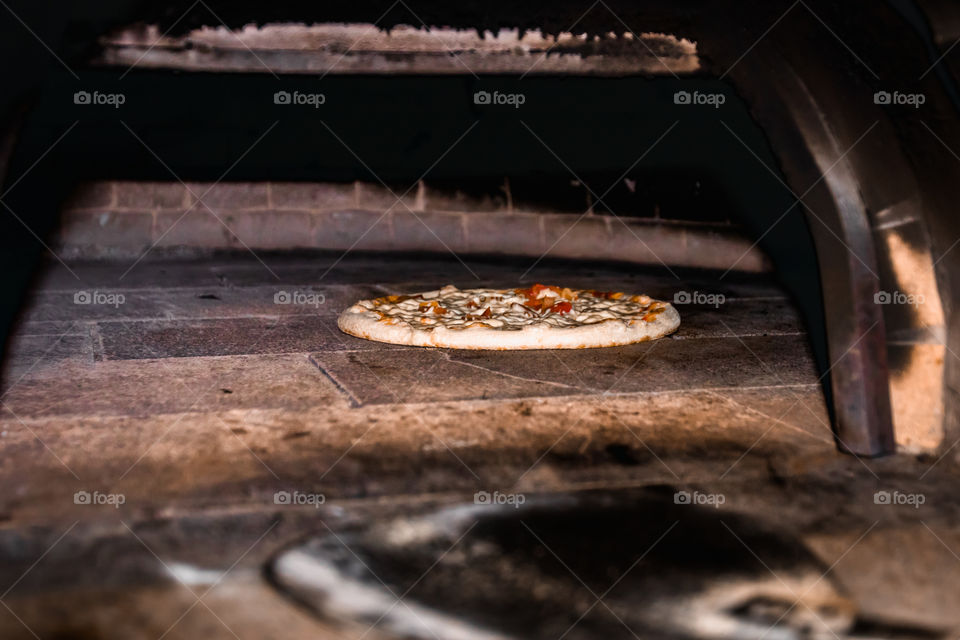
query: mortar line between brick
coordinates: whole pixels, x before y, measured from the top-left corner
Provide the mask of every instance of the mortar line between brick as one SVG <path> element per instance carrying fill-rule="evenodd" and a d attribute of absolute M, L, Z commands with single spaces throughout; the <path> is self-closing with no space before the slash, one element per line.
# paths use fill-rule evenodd
<path fill-rule="evenodd" d="M 588 392 L 591 390 L 576 386 L 558 382 L 524 377 L 485 367 L 472 363 L 452 359 L 450 351 L 440 351 L 443 358 L 450 363 L 471 367 L 500 376 L 521 381 L 545 384 L 571 390 L 584 392 Z"/>
<path fill-rule="evenodd" d="M 99 330 L 99 324 L 96 322 L 87 322 L 88 330 L 91 338 L 92 356 L 93 363 L 105 361 L 105 351 L 102 336 Z"/>
<path fill-rule="evenodd" d="M 720 392 L 755 391 L 804 388 L 819 389 L 821 384 L 815 382 L 808 383 L 793 383 L 782 385 L 737 386 L 692 388 L 684 388 L 644 391 L 608 393 L 581 393 L 565 395 L 543 396 L 522 396 L 507 398 L 490 398 L 486 399 L 476 398 L 457 400 L 448 400 L 424 402 L 403 402 L 402 406 L 415 407 L 428 407 L 439 404 L 474 403 L 485 405 L 489 405 L 525 401 L 557 401 L 567 398 L 576 398 L 589 400 L 595 398 L 615 399 L 622 398 L 627 399 L 674 394 L 679 395 L 684 395 L 692 393 L 715 393 Z M 391 406 L 389 402 L 381 404 L 366 404 L 363 408 Z"/>
<path fill-rule="evenodd" d="M 360 402 L 347 387 L 343 384 L 312 355 L 308 355 L 308 361 L 316 367 L 320 372 L 324 376 L 331 381 L 335 388 L 347 398 L 351 408 L 359 408 L 364 405 Z"/>

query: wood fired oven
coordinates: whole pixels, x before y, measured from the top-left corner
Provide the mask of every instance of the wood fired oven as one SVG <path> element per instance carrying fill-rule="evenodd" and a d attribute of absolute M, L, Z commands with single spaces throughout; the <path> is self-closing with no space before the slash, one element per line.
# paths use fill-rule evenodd
<path fill-rule="evenodd" d="M 577 497 L 599 521 L 621 522 L 639 503 L 669 519 L 653 484 L 685 485 L 709 477 L 749 485 L 756 474 L 830 458 L 836 447 L 873 475 L 867 460 L 900 453 L 939 463 L 956 444 L 960 334 L 953 307 L 960 256 L 951 190 L 960 175 L 955 51 L 959 13 L 947 3 L 732 2 L 534 3 L 529 6 L 361 1 L 343 4 L 198 1 L 118 2 L 95 16 L 88 7 L 8 6 L 18 19 L 9 46 L 42 43 L 54 55 L 22 59 L 6 72 L 0 153 L 5 271 L 3 405 L 8 423 L 27 427 L 10 446 L 19 497 L 6 506 L 18 522 L 42 522 L 59 494 L 122 496 L 143 514 L 184 524 L 183 511 L 221 509 L 223 552 L 267 520 L 257 500 L 312 490 L 333 502 L 382 499 L 392 519 L 405 499 L 424 501 L 400 529 L 462 521 L 431 500 L 445 492 L 642 490 L 635 502 Z M 443 286 L 528 286 L 534 282 L 645 293 L 675 303 L 683 322 L 675 336 L 627 347 L 563 352 L 484 352 L 407 348 L 360 340 L 338 332 L 336 314 L 358 299 Z M 322 611 L 330 595 L 299 572 L 338 545 L 337 526 L 270 564 L 270 580 L 309 609 Z M 376 528 L 344 539 L 364 550 L 338 559 L 339 581 L 370 564 L 405 575 L 385 558 L 394 532 Z M 868 623 L 839 593 L 816 591 L 816 620 L 840 635 Z M 742 620 L 769 605 L 762 590 L 723 609 L 742 638 L 758 630 Z M 536 503 L 530 523 L 579 522 L 562 501 Z M 505 546 L 523 527 L 497 519 L 476 536 Z M 491 606 L 530 638 L 539 625 L 502 602 Z M 419 622 L 385 613 L 389 632 L 423 638 Z M 430 613 L 424 627 L 456 638 L 478 636 Z M 651 633 L 682 600 L 668 598 L 658 612 L 636 618 Z M 447 577 L 433 577 L 422 602 L 445 603 Z M 186 560 L 166 569 L 180 581 L 204 580 Z M 302 534 L 317 523 L 296 517 L 277 530 Z M 163 532 L 143 546 L 169 548 L 180 534 Z M 707 637 L 704 625 L 672 629 L 680 637 Z M 341 526 L 376 517 L 367 502 Z M 466 526 L 435 534 L 447 543 L 470 532 Z M 701 526 L 723 533 L 727 524 L 710 516 Z M 792 558 L 788 541 L 770 552 Z M 474 616 L 481 599 L 460 604 Z"/>

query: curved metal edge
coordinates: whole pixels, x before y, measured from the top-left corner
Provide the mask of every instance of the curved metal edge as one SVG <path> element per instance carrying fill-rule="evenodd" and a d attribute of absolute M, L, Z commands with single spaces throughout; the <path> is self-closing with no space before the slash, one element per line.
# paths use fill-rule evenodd
<path fill-rule="evenodd" d="M 874 303 L 874 294 L 880 290 L 873 234 L 856 176 L 845 156 L 858 140 L 840 139 L 827 124 L 822 108 L 794 69 L 768 46 L 737 66 L 730 77 L 748 103 L 764 130 L 792 188 L 801 201 L 814 240 L 821 277 L 830 364 L 821 377 L 829 376 L 835 434 L 840 451 L 871 457 L 892 454 L 896 449 L 890 400 L 885 323 L 880 307 Z"/>

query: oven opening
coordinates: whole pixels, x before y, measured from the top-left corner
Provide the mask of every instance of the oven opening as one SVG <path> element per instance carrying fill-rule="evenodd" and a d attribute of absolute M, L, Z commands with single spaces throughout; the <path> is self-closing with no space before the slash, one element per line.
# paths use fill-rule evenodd
<path fill-rule="evenodd" d="M 666 401 L 675 424 L 702 425 L 686 446 L 707 452 L 743 419 L 763 422 L 796 413 L 781 425 L 815 442 L 832 440 L 828 363 L 818 267 L 811 235 L 761 132 L 736 94 L 714 80 L 623 78 L 434 76 L 384 79 L 358 76 L 325 79 L 323 105 L 277 103 L 277 95 L 304 96 L 314 80 L 289 81 L 279 93 L 272 78 L 242 78 L 229 92 L 200 76 L 158 106 L 145 98 L 165 76 L 146 70 L 122 82 L 132 107 L 121 122 L 82 124 L 58 152 L 81 158 L 95 145 L 98 157 L 63 161 L 60 166 L 88 174 L 65 196 L 54 241 L 64 264 L 53 261 L 21 323 L 44 322 L 50 344 L 70 322 L 87 350 L 71 355 L 96 364 L 158 359 L 164 375 L 196 358 L 239 357 L 255 354 L 308 354 L 315 368 L 354 407 L 457 401 L 467 420 L 480 415 L 470 401 L 509 405 L 546 398 L 569 398 L 567 423 L 576 424 L 579 407 L 603 408 L 615 396 L 645 412 Z M 681 329 L 666 339 L 613 349 L 503 353 L 408 349 L 353 338 L 337 330 L 335 318 L 355 300 L 456 286 L 462 289 L 527 287 L 537 284 L 644 294 L 672 303 L 681 315 Z M 179 132 L 146 125 L 146 120 L 185 101 L 207 105 L 208 122 Z M 23 144 L 41 147 L 57 126 L 48 120 L 24 131 Z M 263 113 L 265 125 L 238 133 L 229 123 L 252 109 Z M 652 454 L 628 429 L 615 445 L 642 457 Z M 31 350 L 13 343 L 13 373 L 30 366 Z M 222 181 L 220 164 L 233 154 L 243 158 Z M 687 96 L 711 96 L 716 104 L 682 104 Z M 99 279 L 85 286 L 77 269 L 94 269 Z M 101 296 L 123 296 L 123 304 L 98 304 Z M 45 176 L 36 175 L 35 188 L 53 190 Z M 195 110 L 186 106 L 169 116 L 175 122 Z M 768 230 L 762 221 L 779 216 L 784 219 Z M 75 287 L 79 303 L 62 293 Z"/>
<path fill-rule="evenodd" d="M 949 333 L 948 224 L 923 207 L 947 206 L 924 156 L 937 146 L 911 144 L 923 123 L 886 115 L 883 88 L 864 78 L 885 59 L 852 33 L 844 12 L 821 1 L 714 17 L 716 24 L 675 9 L 598 4 L 581 16 L 540 12 L 530 18 L 407 6 L 402 0 L 388 7 L 247 6 L 139 7 L 107 19 L 70 19 L 63 68 L 47 75 L 0 142 L 3 261 L 10 289 L 0 302 L 5 339 L 0 367 L 0 438 L 11 495 L 0 507 L 0 546 L 13 568 L 9 626 L 55 637 L 196 637 L 208 622 L 229 636 L 239 625 L 256 637 L 499 638 L 939 637 L 955 616 L 932 605 L 918 615 L 877 572 L 905 564 L 886 550 L 947 524 L 950 488 L 925 478 L 955 466 Z M 605 347 L 513 350 L 408 346 L 348 334 L 337 322 L 356 302 L 442 289 L 527 289 L 536 285 L 651 297 L 675 308 L 680 327 L 657 339 Z M 936 594 L 940 583 L 912 576 L 913 594 Z M 150 612 L 133 628 L 113 616 L 127 609 Z M 931 556 L 916 559 L 929 576 L 947 563 Z"/>

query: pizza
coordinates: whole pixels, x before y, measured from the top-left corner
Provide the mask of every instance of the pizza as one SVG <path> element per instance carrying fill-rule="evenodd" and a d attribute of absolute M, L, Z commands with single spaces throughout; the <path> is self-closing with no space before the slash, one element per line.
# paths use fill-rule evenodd
<path fill-rule="evenodd" d="M 401 345 L 492 350 L 559 349 L 605 347 L 629 344 L 659 338 L 674 332 L 680 324 L 679 314 L 671 304 L 647 296 L 605 291 L 582 290 L 538 284 L 528 288 L 504 289 L 479 288 L 462 290 L 450 284 L 438 290 L 410 295 L 390 295 L 357 302 L 339 315 L 338 326 L 345 333 L 365 339 Z"/>

